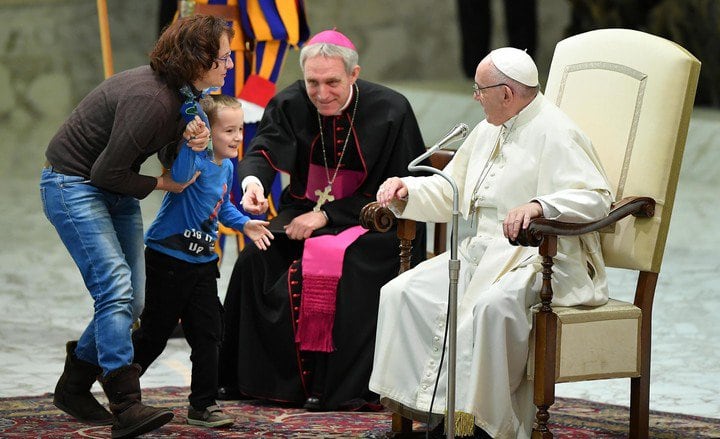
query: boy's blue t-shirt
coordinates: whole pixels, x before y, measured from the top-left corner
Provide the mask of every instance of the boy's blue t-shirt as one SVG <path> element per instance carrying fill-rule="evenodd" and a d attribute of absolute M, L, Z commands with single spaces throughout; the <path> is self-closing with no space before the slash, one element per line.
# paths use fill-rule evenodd
<path fill-rule="evenodd" d="M 223 160 L 221 165 L 214 164 L 205 151 L 197 153 L 183 143 L 171 170 L 173 179 L 178 182 L 186 182 L 198 171 L 202 172 L 195 182 L 187 187 L 180 193 L 166 193 L 156 217 L 145 234 L 145 242 L 148 247 L 165 254 L 192 263 L 203 263 L 212 261 L 218 258 L 214 250 L 218 232 L 218 220 L 224 225 L 241 231 L 250 218 L 239 211 L 228 198 L 233 179 L 233 166 L 229 159 Z"/>

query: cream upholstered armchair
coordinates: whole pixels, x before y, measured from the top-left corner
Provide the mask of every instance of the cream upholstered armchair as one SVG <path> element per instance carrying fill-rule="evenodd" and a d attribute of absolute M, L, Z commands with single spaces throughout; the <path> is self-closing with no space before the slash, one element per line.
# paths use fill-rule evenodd
<path fill-rule="evenodd" d="M 540 219 L 533 221 L 522 240 L 524 245 L 538 245 L 544 259 L 542 302 L 535 316 L 534 339 L 527 372 L 534 381 L 534 401 L 538 409 L 533 437 L 552 438 L 548 428 L 549 408 L 554 403 L 554 383 L 597 379 L 631 377 L 631 408 L 629 436 L 643 438 L 648 437 L 650 372 L 651 323 L 653 298 L 661 266 L 701 63 L 694 56 L 673 42 L 643 32 L 621 29 L 604 29 L 573 36 L 558 43 L 553 58 L 545 94 L 570 116 L 590 137 L 599 155 L 616 195 L 614 208 L 607 218 L 592 224 L 566 224 Z M 612 299 L 606 305 L 594 308 L 580 307 L 569 308 L 551 307 L 552 291 L 550 284 L 552 263 L 558 236 L 581 234 L 600 230 L 603 254 L 607 266 L 638 272 L 633 304 Z"/>
<path fill-rule="evenodd" d="M 700 69 L 700 61 L 677 44 L 653 35 L 627 29 L 602 29 L 574 36 L 559 42 L 554 53 L 545 95 L 562 109 L 589 135 L 599 155 L 616 195 L 616 201 L 609 216 L 592 224 L 571 224 L 543 219 L 535 219 L 515 244 L 537 246 L 543 258 L 541 304 L 536 308 L 527 374 L 534 383 L 534 402 L 538 409 L 532 438 L 551 438 L 549 410 L 554 402 L 555 383 L 612 378 L 631 378 L 630 437 L 648 438 L 652 304 L 665 246 L 681 162 Z M 582 234 L 600 230 L 603 254 L 607 266 L 637 272 L 633 303 L 612 299 L 605 305 L 597 307 L 552 307 L 551 277 L 558 236 Z M 379 222 L 384 213 L 376 206 L 368 205 L 366 223 Z M 411 424 L 395 415 L 393 429 L 407 431 Z M 404 227 L 400 219 L 398 227 L 399 235 L 414 227 Z M 401 236 L 401 245 L 410 246 L 407 236 Z"/>

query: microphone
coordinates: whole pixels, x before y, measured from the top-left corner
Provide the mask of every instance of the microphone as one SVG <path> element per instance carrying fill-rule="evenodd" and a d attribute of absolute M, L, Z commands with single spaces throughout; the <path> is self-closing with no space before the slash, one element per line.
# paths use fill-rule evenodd
<path fill-rule="evenodd" d="M 430 156 L 435 152 L 453 142 L 464 139 L 467 135 L 469 130 L 467 125 L 464 123 L 459 123 L 454 127 L 434 145 L 426 150 L 426 152 L 413 160 L 411 162 L 408 166 L 408 170 L 412 172 L 424 171 L 428 171 L 432 173 L 436 173 L 433 168 L 425 166 L 418 166 L 418 164 Z"/>
<path fill-rule="evenodd" d="M 434 151 L 438 149 L 441 149 L 451 143 L 464 139 L 467 135 L 469 130 L 467 125 L 464 123 L 459 123 L 454 127 L 443 137 L 434 145 L 430 149 Z"/>

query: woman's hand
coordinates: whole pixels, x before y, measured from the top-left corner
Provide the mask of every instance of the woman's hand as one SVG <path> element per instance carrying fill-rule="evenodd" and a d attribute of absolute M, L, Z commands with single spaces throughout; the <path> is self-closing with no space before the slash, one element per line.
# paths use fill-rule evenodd
<path fill-rule="evenodd" d="M 179 183 L 173 180 L 169 173 L 167 171 L 157 178 L 156 176 L 157 182 L 155 189 L 158 190 L 162 190 L 174 193 L 178 193 L 182 192 L 185 188 L 194 183 L 200 174 L 200 171 L 197 171 L 191 179 L 183 183 Z"/>

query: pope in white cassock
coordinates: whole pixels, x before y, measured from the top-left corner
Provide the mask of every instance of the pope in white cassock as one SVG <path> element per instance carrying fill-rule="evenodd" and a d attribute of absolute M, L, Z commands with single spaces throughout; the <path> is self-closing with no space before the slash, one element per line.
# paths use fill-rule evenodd
<path fill-rule="evenodd" d="M 480 62 L 475 73 L 474 99 L 481 104 L 487 117 L 473 129 L 445 170 L 458 185 L 460 211 L 477 229 L 475 235 L 462 240 L 457 251 L 461 265 L 458 286 L 456 387 L 456 435 L 488 434 L 495 438 L 521 438 L 530 436 L 534 414 L 532 387 L 526 376 L 532 316 L 531 307 L 539 302 L 542 264 L 536 249 L 509 245 L 508 238 L 516 238 L 520 228 L 526 228 L 530 219 L 538 217 L 572 221 L 592 221 L 607 215 L 613 198 L 607 179 L 589 139 L 565 114 L 539 92 L 537 67 L 526 52 L 512 48 L 496 49 Z M 441 357 L 446 322 L 449 254 L 445 253 L 422 263 L 391 281 L 381 289 L 375 356 L 369 388 L 380 395 L 382 404 L 410 418 L 426 421 L 436 380 L 438 385 L 432 412 L 438 422 L 446 408 L 447 364 Z M 603 305 L 608 299 L 605 271 L 597 233 L 559 239 L 553 279 L 554 305 Z M 376 197 L 379 203 L 392 209 L 399 217 L 432 222 L 449 222 L 452 215 L 452 190 L 447 181 L 437 176 L 390 178 L 383 183 Z"/>

